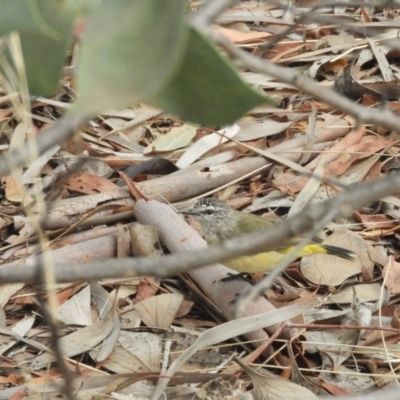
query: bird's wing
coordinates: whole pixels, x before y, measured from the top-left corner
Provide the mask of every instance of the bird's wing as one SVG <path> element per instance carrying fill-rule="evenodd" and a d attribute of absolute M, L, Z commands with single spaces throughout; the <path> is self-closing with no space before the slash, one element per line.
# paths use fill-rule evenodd
<path fill-rule="evenodd" d="M 247 218 L 242 218 L 240 217 L 244 215 L 243 214 L 242 212 L 236 212 L 241 215 L 237 215 L 238 227 L 241 233 L 247 233 L 273 226 L 274 224 L 270 221 L 259 216 L 251 214 L 245 214 Z"/>
<path fill-rule="evenodd" d="M 274 226 L 276 224 L 269 220 L 253 214 L 246 214 L 247 217 L 245 219 L 241 218 L 238 218 L 239 229 L 242 234 L 252 232 Z M 277 250 L 291 246 L 295 246 L 300 239 L 298 238 L 293 238 L 283 243 L 279 246 L 274 247 Z M 233 235 L 229 235 L 228 237 L 237 236 L 237 234 Z M 243 214 L 243 213 L 235 211 L 235 213 Z"/>
<path fill-rule="evenodd" d="M 275 268 L 287 255 L 274 251 L 270 251 L 248 256 L 243 256 L 239 257 L 223 262 L 223 264 L 230 268 L 239 272 L 252 273 L 268 272 Z"/>

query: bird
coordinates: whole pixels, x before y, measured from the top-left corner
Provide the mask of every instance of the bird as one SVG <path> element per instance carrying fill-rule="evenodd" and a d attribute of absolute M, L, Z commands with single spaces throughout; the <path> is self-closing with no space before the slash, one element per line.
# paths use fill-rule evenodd
<path fill-rule="evenodd" d="M 241 235 L 270 227 L 275 223 L 256 215 L 235 210 L 221 200 L 213 198 L 203 198 L 196 202 L 191 208 L 179 212 L 185 214 L 192 215 L 200 225 L 205 239 L 208 244 L 220 244 L 227 240 Z M 283 247 L 272 251 L 267 251 L 248 256 L 241 256 L 224 262 L 224 265 L 238 272 L 247 274 L 266 273 L 272 270 L 289 254 L 294 250 L 296 243 L 290 242 L 287 247 Z M 327 254 L 337 256 L 346 260 L 355 260 L 355 253 L 350 250 L 340 247 L 316 243 L 312 243 L 304 246 L 298 253 L 298 258 L 314 254 Z"/>

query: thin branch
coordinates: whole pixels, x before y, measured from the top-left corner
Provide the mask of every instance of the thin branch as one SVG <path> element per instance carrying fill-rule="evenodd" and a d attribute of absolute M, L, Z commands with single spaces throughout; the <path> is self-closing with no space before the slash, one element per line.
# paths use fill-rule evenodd
<path fill-rule="evenodd" d="M 202 250 L 151 258 L 126 258 L 97 261 L 85 264 L 54 265 L 54 276 L 56 282 L 86 281 L 110 278 L 123 278 L 144 275 L 169 276 L 179 274 L 188 270 L 247 254 L 253 254 L 263 251 L 272 250 L 291 238 L 296 237 L 312 229 L 318 221 L 326 215 L 326 210 L 334 210 L 335 217 L 347 216 L 354 210 L 366 206 L 383 197 L 400 192 L 400 173 L 392 173 L 385 177 L 370 182 L 354 184 L 350 189 L 330 200 L 306 207 L 302 212 L 283 223 L 267 229 L 244 235 L 226 242 L 221 245 L 209 247 L 207 251 Z M 35 268 L 37 264 L 32 267 L 20 268 L 0 268 L 0 283 L 12 283 L 19 282 L 36 283 Z"/>

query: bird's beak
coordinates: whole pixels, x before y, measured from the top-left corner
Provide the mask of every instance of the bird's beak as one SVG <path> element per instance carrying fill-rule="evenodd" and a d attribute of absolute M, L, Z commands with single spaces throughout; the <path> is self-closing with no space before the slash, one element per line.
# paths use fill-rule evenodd
<path fill-rule="evenodd" d="M 180 214 L 189 215 L 195 215 L 199 214 L 195 211 L 191 209 L 185 209 L 187 210 L 183 210 L 179 211 Z"/>

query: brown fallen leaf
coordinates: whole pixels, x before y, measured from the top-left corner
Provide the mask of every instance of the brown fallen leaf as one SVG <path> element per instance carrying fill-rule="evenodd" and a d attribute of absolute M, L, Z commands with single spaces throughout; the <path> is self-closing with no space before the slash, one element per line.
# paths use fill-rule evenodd
<path fill-rule="evenodd" d="M 399 263 L 395 261 L 393 256 L 390 256 L 388 262 L 385 266 L 383 272 L 383 276 L 386 277 L 386 286 L 390 291 L 392 295 L 399 294 L 400 292 L 400 263 Z"/>
<path fill-rule="evenodd" d="M 356 211 L 352 213 L 353 217 L 364 225 L 366 229 L 379 229 L 377 228 L 384 229 L 389 229 L 393 228 L 398 227 L 398 223 L 390 219 L 384 214 L 366 214 Z"/>
<path fill-rule="evenodd" d="M 59 345 L 65 357 L 71 357 L 89 351 L 97 345 L 108 336 L 114 326 L 115 312 L 114 306 L 103 319 L 93 324 L 77 330 L 74 332 L 59 339 Z M 50 353 L 43 353 L 35 358 L 29 367 L 33 370 L 42 369 L 55 360 L 55 356 Z"/>
<path fill-rule="evenodd" d="M 221 34 L 231 40 L 232 42 L 240 44 L 251 43 L 256 43 L 266 39 L 268 37 L 272 34 L 268 32 L 253 31 L 245 32 L 241 32 L 237 30 L 224 28 L 221 27 L 214 30 L 218 33 Z"/>
<path fill-rule="evenodd" d="M 115 184 L 109 180 L 103 177 L 92 174 L 82 173 L 84 174 L 72 174 L 62 182 L 61 187 L 63 187 L 73 191 L 89 195 L 93 194 L 97 194 L 103 192 L 107 192 L 111 190 L 119 189 L 119 187 Z"/>
<path fill-rule="evenodd" d="M 349 133 L 333 146 L 327 149 L 323 155 L 324 157 L 324 164 L 329 166 L 329 173 L 325 169 L 324 174 L 325 177 L 340 175 L 334 169 L 332 173 L 331 165 L 334 161 L 341 157 L 344 152 L 346 152 L 349 147 L 360 142 L 365 133 L 365 127 L 361 126 L 358 130 L 353 130 Z M 299 176 L 290 171 L 278 175 L 274 180 L 274 186 L 282 192 L 287 193 L 298 193 L 310 179 L 308 176 Z M 305 166 L 310 172 L 315 170 L 319 164 L 322 156 L 321 154 Z"/>
<path fill-rule="evenodd" d="M 239 364 L 244 371 L 249 375 L 253 383 L 253 395 L 255 400 L 296 400 L 300 399 L 305 400 L 314 400 L 319 398 L 308 389 L 292 382 L 275 376 L 258 373 L 235 357 L 234 361 Z"/>
<path fill-rule="evenodd" d="M 7 200 L 14 203 L 18 203 L 22 202 L 24 194 L 24 190 L 21 182 L 20 182 L 13 176 L 9 176 L 6 178 L 5 185 L 5 193 Z"/>
<path fill-rule="evenodd" d="M 374 263 L 371 256 L 375 250 L 368 242 L 364 240 L 357 234 L 345 229 L 338 229 L 322 243 L 346 248 L 355 252 L 357 256 L 355 260 L 351 261 L 344 260 L 334 256 L 319 254 L 305 257 L 301 260 L 300 267 L 301 271 L 306 279 L 316 285 L 325 285 L 330 287 L 339 286 L 348 278 L 360 274 L 364 270 L 371 276 L 373 276 Z"/>
<path fill-rule="evenodd" d="M 148 327 L 168 329 L 173 321 L 178 311 L 183 300 L 183 296 L 178 293 L 168 293 L 148 298 L 137 303 L 135 307 L 139 314 L 141 319 Z"/>
<path fill-rule="evenodd" d="M 158 335 L 148 332 L 130 332 L 122 330 L 119 334 L 118 338 L 110 354 L 104 362 L 102 362 L 102 366 L 115 373 L 149 372 L 154 373 L 160 371 L 161 353 L 161 339 Z"/>

